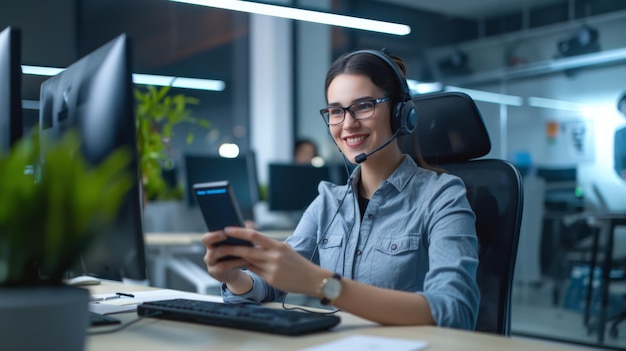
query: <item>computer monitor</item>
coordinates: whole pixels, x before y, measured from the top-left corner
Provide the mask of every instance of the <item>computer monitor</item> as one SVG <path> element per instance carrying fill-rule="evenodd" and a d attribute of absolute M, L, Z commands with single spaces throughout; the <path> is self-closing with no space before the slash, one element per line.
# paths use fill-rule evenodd
<path fill-rule="evenodd" d="M 200 183 L 224 180 L 229 180 L 245 220 L 254 220 L 253 210 L 254 206 L 259 200 L 259 190 L 255 156 L 253 152 L 248 153 L 234 158 L 226 158 L 215 155 L 208 155 L 188 154 L 184 156 L 185 161 L 187 197 L 190 206 L 197 206 L 193 193 L 193 184 Z"/>
<path fill-rule="evenodd" d="M 13 27 L 6 27 L 0 34 L 0 154 L 8 152 L 13 144 L 22 137 L 23 131 L 22 109 L 21 102 L 21 45 L 20 41 L 21 37 L 19 30 Z"/>
<path fill-rule="evenodd" d="M 303 212 L 318 194 L 318 185 L 322 180 L 331 181 L 331 170 L 328 166 L 316 167 L 311 165 L 272 163 L 269 166 L 268 206 L 271 211 Z"/>
<path fill-rule="evenodd" d="M 537 177 L 543 178 L 546 184 L 546 190 L 544 196 L 544 201 L 547 209 L 558 211 L 576 211 L 581 210 L 584 206 L 584 199 L 579 195 L 578 174 L 576 167 L 558 168 L 554 168 L 538 167 L 536 172 Z"/>
<path fill-rule="evenodd" d="M 127 169 L 133 176 L 134 184 L 123 199 L 118 213 L 110 229 L 100 235 L 82 256 L 81 266 L 68 274 L 72 275 L 85 274 L 107 279 L 120 280 L 126 279 L 143 281 L 147 279 L 142 219 L 142 204 L 139 177 L 131 61 L 131 48 L 130 39 L 125 35 L 121 35 L 72 64 L 65 70 L 42 83 L 40 94 L 40 135 L 42 148 L 51 140 L 56 140 L 71 128 L 78 131 L 81 143 L 80 151 L 89 164 L 97 165 L 115 150 L 123 147 L 131 151 L 132 159 Z"/>

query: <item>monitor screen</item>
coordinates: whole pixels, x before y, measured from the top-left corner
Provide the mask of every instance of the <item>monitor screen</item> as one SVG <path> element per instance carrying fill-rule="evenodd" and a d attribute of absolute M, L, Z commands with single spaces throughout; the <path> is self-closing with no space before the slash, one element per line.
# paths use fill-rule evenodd
<path fill-rule="evenodd" d="M 287 164 L 271 163 L 269 169 L 268 204 L 271 211 L 301 211 L 305 210 L 318 194 L 318 184 L 323 180 L 331 181 L 331 173 L 330 168 L 326 166 L 320 167 L 315 167 L 311 165 L 293 164 Z"/>
<path fill-rule="evenodd" d="M 94 242 L 82 257 L 81 265 L 74 274 L 87 274 L 102 278 L 117 280 L 127 279 L 136 280 L 147 280 L 142 220 L 142 205 L 139 178 L 132 76 L 130 39 L 125 35 L 121 35 L 82 58 L 57 75 L 48 79 L 41 85 L 40 100 L 40 135 L 42 147 L 50 140 L 55 140 L 70 129 L 78 130 L 81 142 L 81 153 L 89 164 L 96 165 L 102 161 L 113 151 L 123 147 L 131 151 L 132 155 L 129 171 L 133 174 L 134 184 L 123 200 L 113 225 Z"/>
<path fill-rule="evenodd" d="M 225 180 L 229 180 L 245 220 L 254 220 L 253 211 L 253 207 L 259 200 L 259 190 L 256 167 L 256 161 L 253 152 L 234 158 L 224 158 L 217 155 L 195 155 L 189 154 L 185 155 L 186 183 L 188 202 L 190 206 L 195 206 L 196 202 L 194 197 L 192 188 L 194 184 Z"/>
<path fill-rule="evenodd" d="M 20 31 L 12 27 L 8 27 L 0 33 L 0 154 L 9 151 L 11 147 L 22 135 L 22 130 L 23 122 L 22 118 L 21 93 L 21 58 Z"/>

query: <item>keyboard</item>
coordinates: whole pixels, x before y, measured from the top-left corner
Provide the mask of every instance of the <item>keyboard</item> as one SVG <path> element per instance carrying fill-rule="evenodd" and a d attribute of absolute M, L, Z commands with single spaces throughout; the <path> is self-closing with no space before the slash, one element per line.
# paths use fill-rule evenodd
<path fill-rule="evenodd" d="M 99 326 L 110 325 L 119 324 L 122 322 L 118 319 L 110 316 L 97 313 L 90 311 L 89 312 L 89 320 L 90 326 Z"/>
<path fill-rule="evenodd" d="M 228 304 L 187 299 L 174 299 L 141 303 L 137 308 L 138 315 L 150 317 L 182 321 L 262 332 L 294 336 L 330 329 L 340 322 L 340 317 L 333 315 L 311 313 L 265 307 L 247 304 Z"/>

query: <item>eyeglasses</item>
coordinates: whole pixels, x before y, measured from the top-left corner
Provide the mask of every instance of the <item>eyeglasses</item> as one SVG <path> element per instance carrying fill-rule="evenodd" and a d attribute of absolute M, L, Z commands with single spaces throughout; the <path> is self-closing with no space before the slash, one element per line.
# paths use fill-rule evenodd
<path fill-rule="evenodd" d="M 320 112 L 325 121 L 329 125 L 336 125 L 344 123 L 346 111 L 356 120 L 364 120 L 370 118 L 374 115 L 376 105 L 390 100 L 389 96 L 387 98 L 366 100 L 360 101 L 352 104 L 347 107 L 334 106 L 321 109 Z"/>

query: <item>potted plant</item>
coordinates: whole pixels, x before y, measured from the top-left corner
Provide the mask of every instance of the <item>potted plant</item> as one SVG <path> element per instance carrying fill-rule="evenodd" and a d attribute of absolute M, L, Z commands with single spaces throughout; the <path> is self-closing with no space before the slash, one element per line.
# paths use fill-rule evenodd
<path fill-rule="evenodd" d="M 163 171 L 172 169 L 173 164 L 168 153 L 170 141 L 173 136 L 174 127 L 180 124 L 189 123 L 205 128 L 210 128 L 210 123 L 206 120 L 193 117 L 188 106 L 198 104 L 198 99 L 182 94 L 170 95 L 171 86 L 166 86 L 159 88 L 148 86 L 143 90 L 135 89 L 137 132 L 138 150 L 140 158 L 140 170 L 145 198 L 146 201 L 159 200 L 182 199 L 183 191 L 180 185 L 173 187 L 169 186 L 163 177 Z M 186 137 L 187 144 L 193 142 L 193 133 L 188 133 Z"/>
<path fill-rule="evenodd" d="M 132 186 L 132 177 L 125 168 L 131 160 L 127 150 L 118 150 L 97 167 L 89 167 L 76 151 L 80 148 L 77 133 L 69 132 L 60 141 L 40 150 L 37 134 L 20 140 L 7 154 L 0 155 L 0 338 L 7 349 L 38 349 L 51 348 L 69 350 L 83 350 L 86 330 L 89 290 L 63 285 L 64 272 L 73 266 L 92 241 L 113 219 L 124 195 Z M 24 333 L 37 329 L 37 336 L 28 338 Z M 24 173 L 34 165 L 37 170 L 33 175 Z"/>

